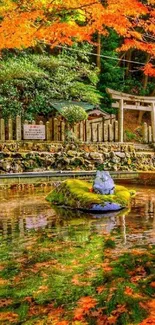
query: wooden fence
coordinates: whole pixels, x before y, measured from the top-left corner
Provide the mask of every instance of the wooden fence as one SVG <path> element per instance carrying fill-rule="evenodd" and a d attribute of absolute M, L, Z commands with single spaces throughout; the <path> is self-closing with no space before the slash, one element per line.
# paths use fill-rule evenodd
<path fill-rule="evenodd" d="M 109 142 L 113 141 L 118 142 L 118 123 L 113 116 L 111 119 L 99 118 L 84 121 L 79 123 L 75 126 L 73 131 L 78 139 L 85 142 Z M 9 118 L 6 122 L 1 117 L 0 122 L 0 141 L 14 140 L 19 141 L 24 140 L 23 131 L 25 125 L 36 125 L 35 120 L 30 123 L 27 121 L 22 122 L 20 116 L 17 116 L 15 120 Z M 50 141 L 65 141 L 66 135 L 68 128 L 68 124 L 61 118 L 50 118 L 45 124 L 41 120 L 37 125 L 45 125 L 45 140 Z"/>
<path fill-rule="evenodd" d="M 151 126 L 144 122 L 143 127 L 142 133 L 143 139 L 143 143 L 152 143 L 153 141 L 153 133 L 152 126 Z"/>
<path fill-rule="evenodd" d="M 118 134 L 119 136 L 118 127 L 118 122 L 113 116 L 111 119 L 101 118 L 97 118 L 78 123 L 74 128 L 74 132 L 77 138 L 83 142 L 118 142 Z M 19 141 L 24 140 L 23 131 L 25 125 L 36 125 L 36 121 L 32 121 L 30 124 L 27 120 L 22 123 L 20 116 L 16 116 L 15 122 L 13 119 L 9 118 L 6 123 L 1 117 L 0 122 L 0 141 L 9 141 L 14 140 Z M 37 125 L 44 125 L 45 129 L 45 135 L 44 139 L 48 141 L 65 141 L 66 135 L 68 128 L 67 123 L 61 118 L 50 118 L 45 124 L 41 120 Z M 153 139 L 152 134 L 152 127 L 147 125 L 145 122 L 143 125 L 142 139 L 143 143 L 152 143 Z"/>

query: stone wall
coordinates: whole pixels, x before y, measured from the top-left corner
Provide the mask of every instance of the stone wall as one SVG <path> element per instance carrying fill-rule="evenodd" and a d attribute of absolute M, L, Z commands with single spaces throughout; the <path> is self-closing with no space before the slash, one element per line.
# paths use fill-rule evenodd
<path fill-rule="evenodd" d="M 29 142 L 8 142 L 0 144 L 0 173 L 13 173 L 33 171 L 58 170 L 94 170 L 100 167 L 100 168 L 112 171 L 134 171 L 139 170 L 144 171 L 151 170 L 155 170 L 155 156 L 154 151 L 142 152 L 144 151 L 137 151 L 134 144 L 104 143 L 89 144 L 83 143 L 77 145 L 73 144 L 65 144 L 61 142 Z"/>

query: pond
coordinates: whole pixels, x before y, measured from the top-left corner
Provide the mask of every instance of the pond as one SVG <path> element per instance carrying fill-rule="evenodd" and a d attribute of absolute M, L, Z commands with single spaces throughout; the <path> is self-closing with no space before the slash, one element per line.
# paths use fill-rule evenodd
<path fill-rule="evenodd" d="M 92 324 L 103 325 L 118 324 L 122 325 L 129 324 L 155 324 L 155 199 L 155 188 L 137 187 L 137 195 L 132 201 L 130 209 L 104 215 L 90 214 L 52 207 L 45 199 L 51 188 L 45 187 L 36 188 L 30 187 L 26 189 L 0 190 L 0 236 L 1 244 L 0 255 L 1 259 L 0 270 L 0 321 L 4 324 L 24 324 L 81 325 Z"/>

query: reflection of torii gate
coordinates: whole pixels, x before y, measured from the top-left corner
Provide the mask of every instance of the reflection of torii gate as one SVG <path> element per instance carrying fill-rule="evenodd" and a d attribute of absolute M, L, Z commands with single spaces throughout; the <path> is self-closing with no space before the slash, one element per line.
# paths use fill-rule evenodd
<path fill-rule="evenodd" d="M 152 137 L 154 144 L 155 142 L 155 97 L 149 97 L 137 96 L 124 93 L 107 88 L 106 90 L 109 95 L 110 95 L 112 99 L 116 100 L 116 102 L 112 104 L 112 107 L 120 109 L 118 111 L 118 130 L 119 134 L 118 136 L 119 142 L 123 142 L 123 113 L 124 109 L 136 110 L 141 111 L 147 111 L 151 112 L 152 133 Z"/>

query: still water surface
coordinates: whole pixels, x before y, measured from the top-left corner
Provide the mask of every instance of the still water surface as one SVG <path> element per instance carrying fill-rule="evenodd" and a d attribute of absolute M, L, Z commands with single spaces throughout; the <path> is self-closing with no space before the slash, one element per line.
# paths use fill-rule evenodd
<path fill-rule="evenodd" d="M 35 189 L 31 188 L 24 190 L 4 190 L 0 191 L 0 238 L 16 245 L 16 250 L 18 249 L 18 245 L 25 245 L 30 242 L 33 235 L 48 233 L 59 239 L 62 238 L 65 240 L 71 239 L 80 241 L 84 241 L 94 232 L 98 233 L 111 232 L 115 234 L 118 247 L 118 249 L 137 247 L 142 247 L 148 244 L 155 244 L 155 188 L 139 187 L 136 188 L 137 194 L 133 200 L 132 205 L 130 210 L 124 210 L 118 213 L 111 213 L 104 215 L 95 215 L 87 214 L 77 211 L 72 211 L 65 209 L 54 208 L 44 199 L 50 190 L 47 186 L 43 188 Z"/>

